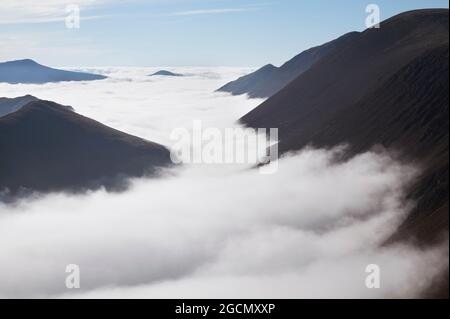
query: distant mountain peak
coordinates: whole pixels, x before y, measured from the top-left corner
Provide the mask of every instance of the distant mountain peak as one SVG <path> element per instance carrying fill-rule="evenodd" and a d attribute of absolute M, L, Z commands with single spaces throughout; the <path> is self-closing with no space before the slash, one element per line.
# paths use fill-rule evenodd
<path fill-rule="evenodd" d="M 12 61 L 14 62 L 24 64 L 38 65 L 40 64 L 35 61 L 31 59 L 23 59 L 21 60 Z"/>
<path fill-rule="evenodd" d="M 12 98 L 0 98 L 0 118 L 23 109 L 27 109 L 31 107 L 46 107 L 49 105 L 57 105 L 57 107 L 65 110 L 74 112 L 74 110 L 71 106 L 61 105 L 48 101 L 38 99 L 37 97 L 30 95 L 20 96 L 22 97 Z"/>
<path fill-rule="evenodd" d="M 0 83 L 2 82 L 12 84 L 17 84 L 21 83 L 26 84 L 40 84 L 56 82 L 71 81 L 88 81 L 105 79 L 106 77 L 102 75 L 79 72 L 75 72 L 55 69 L 42 65 L 31 59 L 23 59 L 21 60 L 17 60 L 0 63 Z"/>
<path fill-rule="evenodd" d="M 40 65 L 37 62 L 31 59 L 21 59 L 19 60 L 8 61 L 4 63 L 10 64 L 27 65 Z"/>
<path fill-rule="evenodd" d="M 314 47 L 304 51 L 299 54 L 279 67 L 277 67 L 272 64 L 268 64 L 254 72 L 244 76 L 234 81 L 230 82 L 217 90 L 221 92 L 227 92 L 236 95 L 247 94 L 252 98 L 265 98 L 270 97 L 282 89 L 299 76 L 310 69 L 316 63 L 326 56 L 334 47 L 350 41 L 358 32 L 350 32 L 334 40 L 319 46 Z"/>
<path fill-rule="evenodd" d="M 171 72 L 167 70 L 161 70 L 159 71 L 154 73 L 149 76 L 167 76 L 180 77 L 184 75 L 182 74 Z"/>
<path fill-rule="evenodd" d="M 268 64 L 264 66 L 260 69 L 262 70 L 269 69 L 277 69 L 277 67 L 272 64 Z"/>
<path fill-rule="evenodd" d="M 21 97 L 13 98 L 0 98 L 0 118 L 9 114 L 16 112 L 29 103 L 33 101 L 38 100 L 37 98 L 31 95 L 26 95 Z"/>

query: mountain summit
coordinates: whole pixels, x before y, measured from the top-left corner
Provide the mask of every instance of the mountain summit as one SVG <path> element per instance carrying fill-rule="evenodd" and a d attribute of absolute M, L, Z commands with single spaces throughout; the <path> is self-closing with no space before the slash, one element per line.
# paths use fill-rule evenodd
<path fill-rule="evenodd" d="M 67 71 L 55 69 L 41 65 L 33 60 L 27 59 L 23 60 L 19 60 L 1 63 L 0 64 L 0 82 L 15 84 L 42 84 L 52 82 L 75 81 L 88 81 L 105 79 L 107 77 L 100 75 L 87 73 Z"/>
<path fill-rule="evenodd" d="M 35 97 L 30 95 L 26 95 L 26 96 L 15 98 L 0 98 L 0 117 L 4 116 L 17 111 L 25 105 L 32 101 L 34 101 L 39 100 Z"/>
<path fill-rule="evenodd" d="M 176 77 L 180 77 L 184 75 L 182 74 L 175 73 L 165 70 L 161 70 L 157 72 L 150 75 L 151 76 L 161 76 Z"/>
<path fill-rule="evenodd" d="M 163 146 L 121 132 L 73 112 L 71 108 L 48 101 L 39 100 L 35 99 L 22 106 L 18 110 L 0 118 L 0 192 L 6 190 L 13 194 L 18 194 L 29 191 L 47 192 L 52 191 L 80 191 L 104 186 L 111 189 L 123 189 L 125 177 L 140 177 L 156 174 L 159 168 L 171 165 L 170 152 Z M 14 102 L 20 103 L 21 99 Z"/>

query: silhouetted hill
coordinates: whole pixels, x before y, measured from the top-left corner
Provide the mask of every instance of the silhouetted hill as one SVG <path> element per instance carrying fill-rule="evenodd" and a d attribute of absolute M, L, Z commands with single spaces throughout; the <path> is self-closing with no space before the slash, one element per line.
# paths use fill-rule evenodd
<path fill-rule="evenodd" d="M 151 76 L 166 76 L 179 77 L 183 76 L 182 74 L 174 73 L 166 70 L 163 70 L 159 71 L 150 75 Z"/>
<path fill-rule="evenodd" d="M 300 149 L 310 144 L 320 147 L 329 147 L 344 143 L 350 143 L 350 155 L 359 153 L 378 145 L 401 152 L 404 159 L 416 161 L 423 166 L 423 174 L 413 187 L 409 196 L 418 201 L 418 206 L 397 235 L 403 237 L 413 233 L 422 243 L 430 243 L 437 239 L 442 231 L 448 231 L 448 57 L 448 9 L 408 11 L 383 22 L 380 29 L 371 29 L 361 33 L 346 45 L 338 47 L 281 91 L 241 119 L 246 125 L 254 127 L 279 127 L 281 153 Z"/>
<path fill-rule="evenodd" d="M 17 111 L 30 102 L 34 101 L 38 101 L 39 99 L 33 96 L 29 95 L 25 95 L 25 96 L 14 98 L 0 98 L 0 117 L 5 116 L 9 114 Z M 62 108 L 66 108 L 67 110 L 74 111 L 74 109 L 70 106 L 61 105 Z"/>
<path fill-rule="evenodd" d="M 235 81 L 228 83 L 217 91 L 232 93 L 234 95 L 248 94 L 252 98 L 266 98 L 275 94 L 307 70 L 337 46 L 345 44 L 358 34 L 356 31 L 345 35 L 337 39 L 320 46 L 312 48 L 301 53 L 278 68 L 270 64 L 252 73 L 242 77 Z"/>
<path fill-rule="evenodd" d="M 106 77 L 101 75 L 67 71 L 50 68 L 39 64 L 32 60 L 26 59 L 28 60 L 20 60 L 0 63 L 0 82 L 4 82 L 12 84 L 17 84 L 21 83 L 26 84 L 42 84 L 51 82 L 74 81 L 88 81 L 105 79 Z"/>
<path fill-rule="evenodd" d="M 229 83 L 217 90 L 217 91 L 232 93 L 233 95 L 250 94 L 248 95 L 255 98 L 260 97 L 266 97 L 266 91 L 270 89 L 268 88 L 279 84 L 274 81 L 272 84 L 272 82 L 274 75 L 279 69 L 273 65 L 269 64 L 261 68 L 254 72 L 244 76 L 235 81 Z"/>
<path fill-rule="evenodd" d="M 171 165 L 169 150 L 162 146 L 121 132 L 73 112 L 66 107 L 47 101 L 31 101 L 17 111 L 0 118 L 0 190 L 9 189 L 12 194 L 18 194 L 29 190 L 42 192 L 66 190 L 71 191 L 79 191 L 105 186 L 112 189 L 118 189 L 124 186 L 124 177 L 139 177 L 156 173 L 159 167 Z"/>

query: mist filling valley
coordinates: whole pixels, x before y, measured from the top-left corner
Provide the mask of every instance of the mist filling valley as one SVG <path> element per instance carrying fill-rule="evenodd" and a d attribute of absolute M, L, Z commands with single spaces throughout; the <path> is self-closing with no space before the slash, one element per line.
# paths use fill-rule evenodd
<path fill-rule="evenodd" d="M 419 168 L 397 162 L 386 152 L 368 152 L 343 161 L 335 161 L 344 146 L 331 149 L 309 149 L 285 155 L 280 159 L 277 174 L 263 175 L 251 165 L 225 165 L 187 164 L 165 170 L 158 178 L 132 180 L 130 189 L 120 194 L 100 190 L 81 195 L 59 193 L 32 197 L 12 205 L 0 204 L 0 297 L 160 298 L 358 298 L 417 297 L 447 265 L 442 263 L 448 253 L 448 245 L 422 251 L 408 244 L 385 245 L 415 204 L 405 200 L 405 189 L 415 178 Z M 179 68 L 172 71 L 186 75 L 182 77 L 147 77 L 153 70 L 137 68 L 103 68 L 85 70 L 107 75 L 108 79 L 102 81 L 24 85 L 0 84 L 1 96 L 14 97 L 30 94 L 42 99 L 73 106 L 75 111 L 116 129 L 171 147 L 170 133 L 177 128 L 191 128 L 194 120 L 201 119 L 206 126 L 221 128 L 236 127 L 239 118 L 260 104 L 262 100 L 213 92 L 229 80 L 248 73 L 249 69 L 223 68 Z M 81 272 L 81 289 L 69 290 L 65 287 L 66 268 L 70 264 L 79 265 Z M 366 287 L 367 265 L 380 265 L 382 277 L 380 290 Z"/>

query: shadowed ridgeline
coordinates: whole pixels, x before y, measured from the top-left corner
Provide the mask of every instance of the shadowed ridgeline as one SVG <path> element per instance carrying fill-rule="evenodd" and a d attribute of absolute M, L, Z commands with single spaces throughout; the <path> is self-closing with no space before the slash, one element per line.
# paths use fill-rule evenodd
<path fill-rule="evenodd" d="M 27 103 L 14 112 L 0 118 L 0 190 L 8 190 L 12 196 L 33 191 L 41 192 L 60 191 L 82 191 L 104 186 L 112 190 L 122 190 L 127 177 L 143 177 L 157 174 L 160 168 L 171 165 L 170 152 L 165 147 L 119 131 L 73 112 L 70 107 L 36 99 Z M 10 102 L 18 103 L 31 97 L 22 97 Z"/>
<path fill-rule="evenodd" d="M 448 9 L 431 9 L 406 12 L 382 22 L 380 29 L 371 29 L 352 35 L 350 40 L 337 45 L 328 54 L 279 92 L 242 118 L 241 122 L 250 127 L 279 127 L 280 142 L 279 146 L 282 153 L 299 150 L 308 145 L 324 148 L 345 144 L 349 145 L 347 156 L 355 155 L 369 150 L 377 146 L 398 154 L 399 159 L 417 164 L 422 169 L 420 175 L 410 188 L 407 196 L 416 202 L 416 207 L 391 240 L 414 238 L 421 244 L 433 244 L 448 235 L 449 223 L 448 195 L 449 159 L 449 30 Z M 448 296 L 448 274 L 446 274 L 447 281 L 437 294 L 441 296 Z"/>
<path fill-rule="evenodd" d="M 280 67 L 276 67 L 271 64 L 265 66 L 254 72 L 229 83 L 217 90 L 220 92 L 227 92 L 236 95 L 248 94 L 249 98 L 266 98 L 275 94 L 296 78 L 306 71 L 335 48 L 337 46 L 348 42 L 359 33 L 351 32 L 337 39 L 317 47 L 312 48 L 301 53 Z"/>

